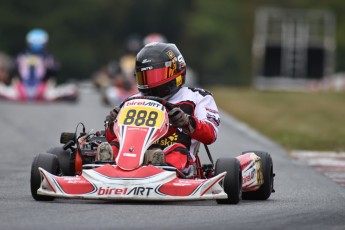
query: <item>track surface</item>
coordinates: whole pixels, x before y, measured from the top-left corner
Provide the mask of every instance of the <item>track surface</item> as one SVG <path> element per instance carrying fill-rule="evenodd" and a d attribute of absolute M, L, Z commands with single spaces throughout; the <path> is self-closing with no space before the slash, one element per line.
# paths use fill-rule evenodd
<path fill-rule="evenodd" d="M 198 201 L 161 203 L 93 201 L 57 199 L 53 202 L 36 202 L 31 196 L 29 183 L 31 162 L 34 155 L 45 151 L 51 147 L 58 146 L 60 132 L 65 131 L 74 131 L 76 125 L 79 121 L 83 121 L 89 129 L 102 129 L 103 120 L 109 109 L 101 105 L 99 96 L 91 91 L 82 93 L 80 101 L 76 104 L 61 103 L 55 104 L 16 104 L 0 101 L 0 157 L 0 229 L 345 229 L 345 189 L 309 166 L 288 157 L 282 148 L 243 125 L 239 124 L 230 117 L 223 116 L 221 130 L 217 142 L 210 147 L 214 159 L 226 156 L 238 156 L 242 151 L 251 150 L 261 150 L 268 151 L 272 156 L 276 175 L 275 182 L 276 193 L 272 194 L 268 201 L 242 201 L 237 205 L 219 205 L 214 201 Z"/>

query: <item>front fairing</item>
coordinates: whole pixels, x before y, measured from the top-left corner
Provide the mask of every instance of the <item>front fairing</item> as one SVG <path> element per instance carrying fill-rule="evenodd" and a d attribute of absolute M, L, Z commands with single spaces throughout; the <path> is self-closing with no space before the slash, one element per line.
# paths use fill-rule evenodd
<path fill-rule="evenodd" d="M 158 200 L 162 201 L 183 200 L 216 199 L 226 199 L 227 195 L 219 183 L 225 178 L 226 171 L 210 179 L 202 179 L 198 180 L 177 178 L 175 172 L 163 170 L 151 165 L 143 166 L 131 171 L 123 170 L 117 166 L 108 164 L 95 169 L 83 170 L 82 176 L 70 177 L 61 177 L 53 175 L 39 167 L 43 180 L 37 194 L 57 197 L 70 198 L 95 199 L 126 200 Z"/>
<path fill-rule="evenodd" d="M 119 140 L 120 146 L 119 153 L 116 160 L 118 166 L 125 170 L 132 170 L 137 168 L 142 165 L 145 151 L 151 146 L 151 144 L 166 134 L 169 128 L 168 115 L 164 106 L 158 102 L 146 99 L 137 99 L 126 102 L 123 106 L 117 118 L 117 121 L 114 126 L 115 133 Z"/>

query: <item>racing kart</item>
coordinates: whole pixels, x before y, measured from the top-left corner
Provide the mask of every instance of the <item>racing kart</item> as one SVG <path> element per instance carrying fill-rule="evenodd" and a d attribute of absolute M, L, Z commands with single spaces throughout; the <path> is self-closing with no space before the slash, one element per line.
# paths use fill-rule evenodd
<path fill-rule="evenodd" d="M 121 110 L 113 127 L 120 144 L 119 152 L 115 161 L 101 161 L 96 157 L 98 145 L 106 140 L 104 131 L 90 131 L 86 133 L 84 124 L 79 123 L 74 133 L 65 132 L 61 134 L 60 141 L 64 146 L 52 148 L 45 153 L 36 155 L 33 160 L 31 170 L 31 193 L 34 199 L 40 201 L 50 201 L 56 198 L 106 199 L 113 200 L 147 200 L 170 201 L 215 199 L 219 204 L 237 204 L 241 199 L 248 199 L 267 200 L 274 191 L 273 186 L 274 175 L 272 158 L 268 153 L 257 151 L 248 151 L 237 157 L 220 158 L 214 163 L 208 147 L 204 146 L 211 162 L 207 164 L 201 164 L 198 150 L 193 153 L 195 160 L 191 172 L 185 173 L 168 164 L 155 164 L 145 163 L 144 158 L 153 143 L 165 135 L 169 128 L 169 120 L 167 111 L 172 109 L 173 105 L 162 99 L 155 97 L 134 97 L 126 100 L 120 105 Z M 83 129 L 78 136 L 78 131 L 80 124 Z"/>
<path fill-rule="evenodd" d="M 47 81 L 43 80 L 47 70 L 44 64 L 44 60 L 40 56 L 31 54 L 32 55 L 27 55 L 21 59 L 18 69 L 18 77 L 12 80 L 11 84 L 7 85 L 3 83 L 0 83 L 0 99 L 4 99 L 12 101 L 18 101 L 22 102 L 27 101 L 45 101 L 49 102 L 54 101 L 59 101 L 63 100 L 68 101 L 76 101 L 78 96 L 78 92 L 76 84 L 71 83 L 67 84 L 56 85 L 55 81 L 51 80 Z"/>

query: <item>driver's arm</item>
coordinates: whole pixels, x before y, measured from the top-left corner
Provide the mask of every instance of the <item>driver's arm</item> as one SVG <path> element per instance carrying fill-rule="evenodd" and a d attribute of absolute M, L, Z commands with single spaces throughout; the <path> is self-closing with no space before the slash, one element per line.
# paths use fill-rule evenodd
<path fill-rule="evenodd" d="M 220 119 L 218 109 L 214 100 L 211 94 L 200 97 L 200 99 L 196 105 L 195 110 L 193 115 L 189 117 L 192 126 L 194 126 L 194 132 L 190 133 L 190 137 L 205 144 L 212 144 L 216 140 L 219 126 L 220 124 Z"/>
<path fill-rule="evenodd" d="M 195 125 L 194 124 L 195 129 L 194 132 L 190 133 L 189 136 L 194 139 L 204 144 L 208 144 L 207 145 L 211 144 L 216 141 L 217 136 L 217 132 L 212 124 L 210 123 L 206 120 L 198 120 L 195 116 L 191 116 L 190 119 L 192 124 L 194 121 Z"/>
<path fill-rule="evenodd" d="M 193 110 L 193 114 L 189 115 L 180 108 L 176 107 L 169 112 L 169 116 L 171 124 L 177 128 L 181 128 L 183 132 L 187 134 L 192 138 L 205 144 L 212 144 L 216 139 L 220 122 L 218 110 L 213 98 L 211 94 L 205 95 L 200 95 L 196 98 L 195 109 Z"/>

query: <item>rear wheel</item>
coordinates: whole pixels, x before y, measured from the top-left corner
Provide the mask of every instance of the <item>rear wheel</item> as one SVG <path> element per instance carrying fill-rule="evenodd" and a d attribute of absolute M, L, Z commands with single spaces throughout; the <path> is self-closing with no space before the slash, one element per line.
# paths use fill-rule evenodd
<path fill-rule="evenodd" d="M 40 154 L 34 157 L 32 164 L 31 171 L 30 186 L 31 184 L 31 193 L 33 198 L 38 201 L 50 201 L 54 200 L 54 197 L 41 195 L 37 194 L 37 190 L 38 190 L 41 184 L 41 176 L 38 168 L 40 167 L 44 169 L 50 173 L 56 175 L 60 172 L 58 158 L 54 155 L 46 153 L 42 154 Z"/>
<path fill-rule="evenodd" d="M 225 171 L 227 172 L 227 173 L 223 181 L 223 187 L 225 192 L 227 193 L 228 197 L 227 199 L 217 199 L 217 203 L 220 204 L 235 204 L 239 203 L 241 197 L 242 189 L 242 174 L 240 164 L 237 158 L 221 158 L 217 160 L 215 167 L 215 174 L 217 175 Z"/>
<path fill-rule="evenodd" d="M 247 200 L 267 200 L 270 196 L 273 190 L 273 183 L 274 179 L 273 168 L 273 162 L 271 157 L 269 153 L 265 152 L 255 151 L 251 151 L 253 152 L 258 156 L 261 158 L 261 163 L 263 175 L 264 182 L 259 189 L 255 191 L 245 192 L 242 195 L 242 199 Z"/>
<path fill-rule="evenodd" d="M 71 150 L 65 150 L 61 147 L 55 147 L 48 150 L 47 153 L 50 153 L 58 157 L 59 165 L 63 175 L 66 176 L 74 176 L 75 174 L 75 169 L 74 163 L 71 159 Z"/>

